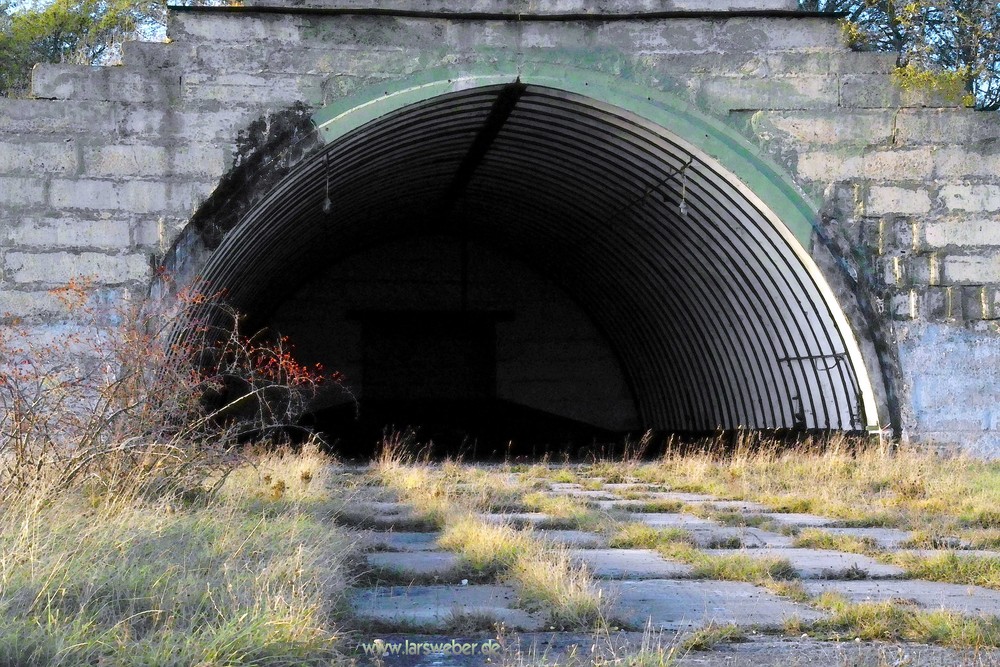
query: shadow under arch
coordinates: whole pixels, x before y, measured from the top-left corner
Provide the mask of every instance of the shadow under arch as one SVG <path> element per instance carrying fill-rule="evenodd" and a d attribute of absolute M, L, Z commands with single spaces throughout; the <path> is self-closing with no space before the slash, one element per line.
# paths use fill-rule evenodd
<path fill-rule="evenodd" d="M 448 234 L 497 247 L 542 272 L 581 306 L 610 344 L 631 387 L 641 428 L 689 432 L 742 428 L 859 431 L 879 428 L 879 402 L 855 334 L 830 286 L 808 252 L 816 212 L 788 179 L 735 131 L 669 95 L 591 72 L 538 65 L 511 71 L 432 71 L 342 100 L 311 115 L 314 133 L 305 133 L 298 154 L 279 179 L 253 191 L 235 190 L 250 201 L 211 245 L 181 236 L 171 257 L 177 265 L 180 253 L 208 284 L 226 289 L 235 306 L 265 319 L 286 296 L 316 273 L 352 254 L 418 233 Z"/>

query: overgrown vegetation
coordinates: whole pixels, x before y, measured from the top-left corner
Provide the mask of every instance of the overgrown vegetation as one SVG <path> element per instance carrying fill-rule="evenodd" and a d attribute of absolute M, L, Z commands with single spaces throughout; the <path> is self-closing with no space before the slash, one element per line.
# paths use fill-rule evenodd
<path fill-rule="evenodd" d="M 114 64 L 120 61 L 123 43 L 128 40 L 152 37 L 162 32 L 166 17 L 166 3 L 161 0 L 53 0 L 49 2 L 19 2 L 0 0 L 0 96 L 20 96 L 27 93 L 31 69 L 35 63 Z"/>
<path fill-rule="evenodd" d="M 124 500 L 93 505 L 79 487 L 45 497 L 23 497 L 5 502 L 0 512 L 0 664 L 24 667 L 93 664 L 185 666 L 248 664 L 287 665 L 326 665 L 340 658 L 341 635 L 333 620 L 341 612 L 348 578 L 345 563 L 354 546 L 346 536 L 331 526 L 308 500 L 320 497 L 331 461 L 315 452 L 301 456 L 274 454 L 249 459 L 229 476 L 215 495 L 187 503 L 165 498 L 154 501 Z M 269 470 L 272 479 L 288 479 L 285 493 L 277 500 L 260 470 Z"/>
<path fill-rule="evenodd" d="M 900 67 L 897 78 L 903 87 L 930 91 L 954 102 L 961 101 L 988 109 L 1000 109 L 1000 5 L 992 0 L 799 0 L 802 9 L 842 15 L 848 40 L 855 48 L 895 53 Z"/>
<path fill-rule="evenodd" d="M 111 308 L 104 306 L 86 281 L 75 281 L 55 291 L 74 320 L 55 335 L 38 335 L 26 323 L 10 322 L 0 329 L 0 485 L 7 497 L 81 489 L 96 503 L 128 497 L 198 494 L 222 482 L 234 462 L 234 446 L 248 440 L 279 442 L 285 438 L 327 378 L 320 367 L 307 368 L 294 361 L 286 340 L 263 332 L 248 336 L 241 331 L 239 314 L 203 295 L 184 290 L 170 303 L 145 302 L 129 303 Z"/>
<path fill-rule="evenodd" d="M 1000 526 L 1000 464 L 963 457 L 940 457 L 933 452 L 889 443 L 867 443 L 837 436 L 821 440 L 809 440 L 794 446 L 746 433 L 733 444 L 707 440 L 701 447 L 673 448 L 661 459 L 654 462 L 635 461 L 618 466 L 631 479 L 664 485 L 675 490 L 708 493 L 723 498 L 757 501 L 777 511 L 814 513 L 841 520 L 845 525 L 895 527 L 922 531 L 925 540 L 940 544 L 988 537 L 983 534 Z"/>
<path fill-rule="evenodd" d="M 116 309 L 103 308 L 83 280 L 56 291 L 75 322 L 54 335 L 40 338 L 27 324 L 10 320 L 0 331 L 0 619 L 0 664 L 24 666 L 99 664 L 190 665 L 257 664 L 280 665 L 327 664 L 338 657 L 338 631 L 332 620 L 341 612 L 351 541 L 328 522 L 332 463 L 311 440 L 296 454 L 279 447 L 323 379 L 319 369 L 299 366 L 284 339 L 242 334 L 238 315 L 205 297 L 183 291 L 171 305 L 135 303 Z M 250 452 L 249 439 L 263 448 Z"/>
<path fill-rule="evenodd" d="M 518 590 L 520 605 L 529 610 L 544 613 L 551 629 L 587 629 L 595 627 L 605 616 L 605 602 L 585 566 L 574 564 L 564 550 L 552 547 L 526 530 L 519 530 L 507 522 L 495 523 L 476 515 L 472 510 L 484 503 L 473 498 L 490 497 L 490 480 L 456 465 L 447 464 L 438 469 L 416 461 L 405 438 L 396 435 L 383 443 L 383 451 L 376 464 L 376 473 L 383 483 L 396 491 L 419 512 L 435 511 L 440 513 L 444 529 L 439 545 L 458 554 L 476 575 L 495 574 L 499 580 L 510 580 Z M 522 503 L 530 505 L 523 497 L 532 493 L 528 484 L 521 487 Z M 466 487 L 461 495 L 450 492 L 459 483 Z"/>
<path fill-rule="evenodd" d="M 944 611 L 923 611 L 891 602 L 867 603 L 852 603 L 837 594 L 825 593 L 813 601 L 816 606 L 831 613 L 829 618 L 808 623 L 796 620 L 786 624 L 786 630 L 791 634 L 808 634 L 822 639 L 845 640 L 909 641 L 975 649 L 1000 646 L 1000 619 L 993 617 L 971 617 Z"/>

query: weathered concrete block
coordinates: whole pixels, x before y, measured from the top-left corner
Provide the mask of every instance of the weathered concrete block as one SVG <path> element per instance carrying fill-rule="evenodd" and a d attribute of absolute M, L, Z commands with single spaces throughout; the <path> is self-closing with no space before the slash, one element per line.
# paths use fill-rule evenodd
<path fill-rule="evenodd" d="M 270 74 L 256 75 L 248 73 L 226 73 L 222 74 L 198 74 L 185 77 L 182 91 L 185 97 L 191 99 L 248 104 L 270 105 L 280 108 L 291 106 L 295 102 L 305 101 L 314 105 L 320 104 L 323 98 L 323 87 L 326 77 L 310 75 L 291 77 Z"/>
<path fill-rule="evenodd" d="M 931 199 L 927 190 L 919 187 L 908 188 L 893 186 L 873 186 L 869 188 L 865 202 L 865 210 L 868 215 L 898 214 L 911 215 L 923 214 L 929 212 L 931 208 Z"/>
<path fill-rule="evenodd" d="M 891 75 L 873 74 L 845 74 L 841 80 L 841 105 L 845 107 L 872 108 L 917 107 L 931 107 L 962 108 L 959 101 L 946 98 L 932 92 L 913 89 L 902 89 Z"/>
<path fill-rule="evenodd" d="M 122 104 L 104 101 L 47 100 L 37 99 L 13 99 L 0 97 L 0 135 L 25 133 L 41 137 L 71 133 L 87 134 L 95 137 L 104 138 L 116 130 L 117 118 L 121 111 Z"/>
<path fill-rule="evenodd" d="M 966 184 L 949 184 L 941 187 L 939 194 L 943 201 L 945 206 L 951 210 L 977 212 L 993 212 L 1000 211 L 1000 185 Z M 994 225 L 998 228 L 996 233 L 1000 236 L 1000 225 Z"/>
<path fill-rule="evenodd" d="M 983 287 L 984 313 L 984 319 L 991 320 L 995 320 L 1000 319 L 1000 288 L 989 286 Z M 1000 410 L 994 414 L 1000 417 Z M 1000 430 L 1000 425 L 993 427 Z"/>
<path fill-rule="evenodd" d="M 945 281 L 950 284 L 969 284 L 1000 283 L 1000 251 L 992 251 L 974 255 L 967 255 L 949 254 L 943 258 L 943 276 Z"/>
<path fill-rule="evenodd" d="M 20 207 L 44 204 L 46 199 L 46 181 L 36 177 L 6 176 L 0 176 L 0 206 L 9 207 Z"/>
<path fill-rule="evenodd" d="M 939 149 L 934 153 L 935 161 L 935 177 L 941 179 L 958 179 L 972 177 L 981 177 L 989 179 L 997 179 L 1000 174 L 1000 147 L 990 146 L 985 148 L 978 145 L 974 148 L 952 146 Z"/>
<path fill-rule="evenodd" d="M 1000 121 L 995 114 L 968 109 L 901 109 L 896 116 L 896 141 L 902 144 L 940 144 L 951 145 L 960 144 L 964 146 L 980 142 L 1000 140 Z"/>
<path fill-rule="evenodd" d="M 962 311 L 963 315 L 966 320 L 987 319 L 990 312 L 986 302 L 987 295 L 986 290 L 983 286 L 965 286 L 960 288 L 962 303 Z"/>
<path fill-rule="evenodd" d="M 67 283 L 71 279 L 85 276 L 92 277 L 101 285 L 111 285 L 148 280 L 151 270 L 149 257 L 143 254 L 112 255 L 92 252 L 71 253 L 65 252 L 31 253 L 14 251 L 6 253 L 4 274 L 11 280 L 18 283 L 39 283 L 51 285 L 59 285 Z"/>
<path fill-rule="evenodd" d="M 920 245 L 922 249 L 936 249 L 952 246 L 961 247 L 1000 246 L 1000 227 L 994 219 L 970 218 L 929 219 L 922 226 L 922 236 Z"/>
<path fill-rule="evenodd" d="M 718 27 L 714 32 L 714 39 L 718 50 L 727 51 L 781 51 L 796 50 L 809 51 L 832 50 L 836 52 L 847 52 L 847 48 L 839 25 L 834 22 L 822 19 L 802 17 L 798 18 L 781 18 L 748 17 L 723 19 L 717 22 Z"/>
<path fill-rule="evenodd" d="M 65 305 L 53 294 L 48 291 L 25 291 L 10 289 L 0 289 L 0 321 L 11 318 L 30 318 L 34 319 L 65 316 L 67 312 Z"/>
<path fill-rule="evenodd" d="M 941 266 L 940 255 L 936 252 L 909 257 L 907 273 L 912 285 L 919 286 L 935 286 L 941 284 Z"/>
<path fill-rule="evenodd" d="M 920 148 L 909 150 L 871 150 L 864 155 L 863 176 L 871 181 L 922 181 L 930 178 L 933 170 L 933 155 L 930 149 Z"/>
<path fill-rule="evenodd" d="M 76 171 L 78 162 L 75 144 L 71 139 L 58 142 L 41 141 L 0 142 L 0 174 L 19 174 L 72 173 Z"/>
<path fill-rule="evenodd" d="M 961 317 L 960 309 L 961 301 L 955 299 L 954 289 L 949 287 L 931 287 L 923 291 L 918 310 L 928 321 L 937 322 L 952 320 Z"/>
<path fill-rule="evenodd" d="M 89 147 L 83 150 L 84 174 L 97 177 L 119 177 L 123 178 L 174 175 L 219 178 L 225 171 L 223 147 L 216 145 L 200 143 L 165 146 L 142 144 L 121 144 Z"/>
<path fill-rule="evenodd" d="M 165 213 L 175 211 L 193 212 L 196 203 L 207 196 L 213 186 L 207 183 L 148 181 L 125 181 L 86 179 L 55 179 L 51 182 L 49 199 L 50 204 L 60 210 L 123 211 L 134 213 Z"/>
<path fill-rule="evenodd" d="M 833 114 L 822 111 L 770 111 L 753 112 L 750 120 L 751 126 L 758 135 L 768 139 L 778 136 L 797 143 L 824 145 L 856 146 L 861 147 L 887 143 L 892 135 L 892 112 L 885 110 L 858 110 Z"/>
<path fill-rule="evenodd" d="M 98 177 L 137 177 L 166 175 L 168 162 L 166 148 L 159 146 L 136 144 L 113 144 L 88 147 L 83 150 L 84 175 Z"/>
<path fill-rule="evenodd" d="M 836 107 L 838 101 L 836 76 L 792 76 L 780 78 L 753 78 L 719 77 L 703 78 L 699 80 L 697 97 L 699 104 L 722 111 L 737 109 L 831 109 Z"/>
<path fill-rule="evenodd" d="M 168 37 L 175 41 L 234 42 L 274 43 L 278 42 L 288 45 L 297 45 L 301 40 L 301 28 L 309 23 L 308 19 L 302 17 L 289 15 L 235 15 L 200 13 L 172 12 L 168 18 Z"/>
<path fill-rule="evenodd" d="M 812 151 L 799 156 L 796 169 L 797 175 L 801 178 L 812 181 L 827 182 L 850 180 L 863 172 L 864 157 L 855 148 L 846 148 L 839 150 L 832 150 Z"/>
<path fill-rule="evenodd" d="M 166 42 L 129 41 L 124 43 L 122 60 L 128 68 L 137 71 L 178 67 L 181 62 L 192 55 L 192 51 L 183 45 Z"/>
<path fill-rule="evenodd" d="M 73 248 L 77 249 L 92 248 L 123 249 L 130 246 L 130 221 L 121 219 L 83 219 L 71 217 L 45 217 L 23 219 L 7 228 L 7 243 L 13 247 L 56 248 Z"/>
<path fill-rule="evenodd" d="M 914 290 L 908 290 L 892 295 L 889 306 L 893 318 L 897 320 L 910 320 L 917 317 L 918 293 Z"/>
<path fill-rule="evenodd" d="M 34 97 L 48 99 L 114 101 L 136 103 L 168 104 L 180 94 L 180 84 L 177 77 L 172 75 L 159 75 L 153 72 L 139 72 L 121 67 L 99 67 L 43 63 L 35 66 L 32 72 L 31 92 Z"/>
<path fill-rule="evenodd" d="M 137 140 L 162 141 L 164 137 L 181 137 L 193 143 L 213 143 L 224 151 L 237 135 L 253 121 L 265 115 L 267 110 L 258 105 L 246 106 L 239 104 L 221 104 L 213 101 L 206 104 L 196 103 L 186 110 L 177 110 L 169 108 L 152 108 L 132 106 L 126 108 L 122 115 L 120 132 L 122 137 Z"/>

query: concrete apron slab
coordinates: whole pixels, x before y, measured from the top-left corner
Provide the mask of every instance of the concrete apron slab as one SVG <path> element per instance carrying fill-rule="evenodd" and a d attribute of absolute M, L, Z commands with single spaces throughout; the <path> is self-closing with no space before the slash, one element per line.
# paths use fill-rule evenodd
<path fill-rule="evenodd" d="M 839 523 L 837 519 L 810 514 L 800 513 L 770 513 L 765 515 L 766 518 L 783 527 L 819 527 L 830 526 Z"/>
<path fill-rule="evenodd" d="M 369 620 L 384 625 L 393 625 L 401 628 L 446 629 L 458 619 L 471 616 L 482 617 L 504 624 L 507 628 L 515 630 L 540 630 L 545 628 L 544 618 L 513 607 L 517 599 L 515 592 L 512 587 L 489 585 L 470 585 L 466 586 L 395 586 L 373 589 L 359 589 L 351 594 L 349 598 L 354 615 L 359 621 Z"/>
<path fill-rule="evenodd" d="M 816 595 L 827 592 L 838 593 L 853 602 L 877 602 L 892 601 L 898 603 L 909 603 L 928 610 L 942 609 L 968 615 L 1000 616 L 1000 591 L 975 586 L 913 580 L 897 580 L 893 581 L 812 581 L 803 583 L 805 588 L 810 594 Z"/>
<path fill-rule="evenodd" d="M 904 576 L 905 572 L 902 568 L 882 563 L 868 556 L 828 550 L 801 548 L 784 548 L 779 547 L 736 551 L 715 549 L 704 550 L 707 555 L 730 555 L 734 553 L 745 554 L 753 558 L 766 558 L 770 557 L 787 559 L 800 577 L 817 579 L 843 578 L 845 572 L 856 578 L 862 575 L 868 578 L 888 578 Z"/>
<path fill-rule="evenodd" d="M 920 549 L 909 549 L 898 552 L 901 554 L 910 555 L 926 558 L 932 558 L 946 556 L 952 556 L 956 558 L 983 558 L 1000 559 L 1000 552 L 989 550 L 976 550 L 972 549 L 966 550 Z"/>
<path fill-rule="evenodd" d="M 461 564 L 461 560 L 455 553 L 436 551 L 423 551 L 419 552 L 384 552 L 369 554 L 367 558 L 368 565 L 375 568 L 403 575 L 420 576 L 438 576 L 454 573 Z"/>
<path fill-rule="evenodd" d="M 691 504 L 697 504 L 709 509 L 750 514 L 770 513 L 772 510 L 768 506 L 758 503 L 748 501 L 730 500 L 701 500 L 697 501 L 687 501 Z"/>
<path fill-rule="evenodd" d="M 429 532 L 425 533 L 404 531 L 385 532 L 381 531 L 369 531 L 362 539 L 362 543 L 372 550 L 396 552 L 409 552 L 432 551 L 437 550 L 437 541 L 442 533 L 436 532 Z"/>
<path fill-rule="evenodd" d="M 692 580 L 671 580 L 659 579 L 638 581 L 606 581 L 597 583 L 612 602 L 612 614 L 635 627 L 644 627 L 648 622 L 653 629 L 682 630 L 699 628 L 709 623 L 738 625 L 744 627 L 778 628 L 792 617 L 810 621 L 825 617 L 824 613 L 810 607 L 780 598 L 761 588 L 748 583 Z"/>
<path fill-rule="evenodd" d="M 837 535 L 841 535 L 874 542 L 877 546 L 887 549 L 897 549 L 914 536 L 912 532 L 897 529 L 885 528 L 849 528 L 825 527 L 822 531 Z"/>
<path fill-rule="evenodd" d="M 476 516 L 480 519 L 485 522 L 493 524 L 528 525 L 537 525 L 545 522 L 554 520 L 556 518 L 545 513 L 535 512 L 521 512 L 519 513 L 481 513 Z"/>
<path fill-rule="evenodd" d="M 693 573 L 693 567 L 686 564 L 666 560 L 653 551 L 646 549 L 574 549 L 569 551 L 569 555 L 575 562 L 586 564 L 593 577 L 611 579 L 655 579 L 687 577 Z"/>
<path fill-rule="evenodd" d="M 669 513 L 632 513 L 627 515 L 626 521 L 642 523 L 655 528 L 679 528 L 683 529 L 717 527 L 718 523 L 689 514 Z"/>
<path fill-rule="evenodd" d="M 791 537 L 757 528 L 745 527 L 710 526 L 708 527 L 695 527 L 687 529 L 691 534 L 697 546 L 701 548 L 727 548 L 727 544 L 739 542 L 735 548 L 757 549 L 771 547 L 791 547 L 794 541 Z"/>
<path fill-rule="evenodd" d="M 673 501 L 687 503 L 716 501 L 716 497 L 706 494 L 684 492 L 662 491 L 653 491 L 640 489 L 618 490 L 619 498 L 621 493 L 637 494 L 636 496 L 628 499 L 646 502 L 657 501 Z M 610 485 L 605 485 L 605 490 Z"/>
<path fill-rule="evenodd" d="M 561 530 L 539 529 L 534 531 L 534 536 L 539 539 L 555 545 L 571 547 L 579 549 L 589 549 L 607 547 L 607 538 L 597 533 L 577 530 Z"/>

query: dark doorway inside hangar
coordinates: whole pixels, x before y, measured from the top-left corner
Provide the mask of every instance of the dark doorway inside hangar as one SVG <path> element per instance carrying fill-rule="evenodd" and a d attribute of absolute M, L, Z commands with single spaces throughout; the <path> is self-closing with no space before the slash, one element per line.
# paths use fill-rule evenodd
<path fill-rule="evenodd" d="M 351 397 L 333 390 L 321 398 L 314 415 L 316 427 L 343 452 L 359 457 L 371 453 L 385 430 L 413 430 L 421 443 L 433 442 L 434 453 L 494 458 L 546 452 L 576 452 L 595 444 L 619 441 L 639 424 L 634 398 L 613 349 L 582 308 L 557 285 L 536 270 L 480 239 L 466 240 L 441 233 L 423 233 L 380 244 L 339 261 L 299 288 L 276 312 L 271 325 L 292 337 L 302 360 L 343 371 Z"/>

